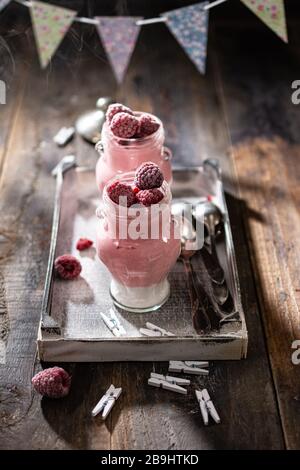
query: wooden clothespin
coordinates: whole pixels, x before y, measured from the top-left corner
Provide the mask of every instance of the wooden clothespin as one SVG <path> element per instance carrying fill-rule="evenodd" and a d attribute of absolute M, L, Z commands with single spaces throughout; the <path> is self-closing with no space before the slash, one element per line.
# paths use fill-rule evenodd
<path fill-rule="evenodd" d="M 200 390 L 196 390 L 195 393 L 199 404 L 202 417 L 205 425 L 208 425 L 209 418 L 209 414 L 215 422 L 215 423 L 219 424 L 220 422 L 220 418 L 211 399 L 207 390 L 208 389 L 203 389 L 202 391 Z"/>
<path fill-rule="evenodd" d="M 175 336 L 174 334 L 149 322 L 147 322 L 146 325 L 147 328 L 140 328 L 140 333 L 146 336 L 152 337 L 167 336 Z"/>
<path fill-rule="evenodd" d="M 122 326 L 113 309 L 110 309 L 109 314 L 107 315 L 102 312 L 100 312 L 100 316 L 101 315 L 103 320 L 106 325 L 114 335 L 115 336 L 119 337 L 126 334 L 126 331 L 123 326 Z"/>
<path fill-rule="evenodd" d="M 73 137 L 75 132 L 75 128 L 73 127 L 68 127 L 70 128 L 64 127 L 63 126 L 55 136 L 54 135 L 53 141 L 59 146 L 65 146 Z"/>
<path fill-rule="evenodd" d="M 102 418 L 105 420 L 108 415 L 113 407 L 117 399 L 118 399 L 122 392 L 122 388 L 115 388 L 114 385 L 111 385 L 104 395 L 97 404 L 92 411 L 92 416 L 94 417 L 102 411 Z"/>
<path fill-rule="evenodd" d="M 179 385 L 190 385 L 190 380 L 179 378 L 177 377 L 165 376 L 161 374 L 154 373 L 150 373 L 152 374 L 148 380 L 148 384 L 155 387 L 162 388 L 166 390 L 172 391 L 183 394 L 187 394 L 187 390 L 183 387 Z"/>
<path fill-rule="evenodd" d="M 179 372 L 187 374 L 202 375 L 208 375 L 209 371 L 205 368 L 209 367 L 209 363 L 206 361 L 170 361 L 169 364 L 169 369 L 168 367 L 169 372 Z"/>

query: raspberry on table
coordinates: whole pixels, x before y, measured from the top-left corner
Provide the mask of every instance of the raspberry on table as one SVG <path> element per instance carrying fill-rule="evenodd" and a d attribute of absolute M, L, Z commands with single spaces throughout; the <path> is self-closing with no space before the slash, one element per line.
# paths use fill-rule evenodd
<path fill-rule="evenodd" d="M 81 238 L 77 241 L 76 248 L 77 250 L 82 251 L 89 248 L 93 245 L 93 241 L 90 240 L 86 238 Z"/>
<path fill-rule="evenodd" d="M 160 187 L 164 181 L 164 177 L 162 172 L 159 167 L 155 164 L 151 162 L 147 162 L 143 164 L 136 170 L 134 183 L 138 188 L 143 190 L 146 189 L 151 189 Z"/>
<path fill-rule="evenodd" d="M 71 383 L 71 377 L 63 368 L 57 367 L 53 367 L 44 370 L 36 374 L 32 379 L 32 383 L 36 391 L 42 395 L 51 398 L 60 398 L 68 395 L 70 389 Z"/>
<path fill-rule="evenodd" d="M 119 103 L 114 103 L 109 106 L 106 113 L 106 119 L 108 122 L 110 124 L 115 114 L 122 112 L 127 113 L 131 115 L 133 115 L 133 113 L 131 109 Z"/>
<path fill-rule="evenodd" d="M 138 118 L 134 116 L 124 112 L 119 112 L 113 117 L 110 126 L 112 133 L 118 137 L 126 139 L 133 137 L 136 133 L 138 128 L 139 122 Z"/>
<path fill-rule="evenodd" d="M 136 195 L 136 199 L 142 204 L 148 207 L 154 204 L 158 203 L 162 200 L 164 196 L 162 192 L 159 188 L 155 188 L 153 189 L 143 190 L 139 191 Z"/>
<path fill-rule="evenodd" d="M 130 185 L 116 181 L 107 187 L 107 193 L 111 200 L 117 204 L 124 206 L 130 207 L 132 205 L 136 202 L 136 197 L 135 193 L 133 189 Z M 126 200 L 123 201 L 119 199 L 123 197 L 124 199 L 126 196 Z"/>
<path fill-rule="evenodd" d="M 61 256 L 60 256 L 55 260 L 54 264 L 54 268 L 57 274 L 63 279 L 67 280 L 71 280 L 77 278 L 81 272 L 82 268 L 81 264 L 77 258 L 70 254 L 66 254 Z"/>
<path fill-rule="evenodd" d="M 155 119 L 151 116 L 147 114 L 142 114 L 139 119 L 139 125 L 137 133 L 137 136 L 141 138 L 144 137 L 151 135 L 159 129 L 160 125 L 156 119 Z"/>

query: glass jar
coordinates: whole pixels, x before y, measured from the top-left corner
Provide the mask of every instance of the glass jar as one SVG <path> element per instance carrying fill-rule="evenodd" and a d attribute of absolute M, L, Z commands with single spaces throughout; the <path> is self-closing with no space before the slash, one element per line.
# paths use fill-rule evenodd
<path fill-rule="evenodd" d="M 171 214 L 171 193 L 168 184 L 165 180 L 161 188 L 165 196 L 162 201 L 149 207 L 137 204 L 129 208 L 116 204 L 109 198 L 105 187 L 103 192 L 101 208 L 97 211 L 100 219 L 97 235 L 97 252 L 100 259 L 106 266 L 112 275 L 110 290 L 111 297 L 116 305 L 128 311 L 139 312 L 147 312 L 156 310 L 164 304 L 170 295 L 170 287 L 167 276 L 180 254 L 180 236 L 177 224 Z M 116 180 L 132 184 L 134 179 L 134 171 L 108 182 L 110 184 Z"/>
<path fill-rule="evenodd" d="M 96 146 L 97 150 L 100 154 L 96 167 L 96 177 L 97 185 L 101 193 L 106 183 L 115 176 L 123 173 L 136 170 L 138 166 L 147 161 L 151 161 L 160 167 L 165 177 L 166 181 L 170 183 L 172 177 L 171 162 L 172 154 L 170 150 L 164 146 L 165 135 L 162 122 L 155 116 L 149 114 L 152 118 L 156 120 L 160 125 L 157 131 L 150 135 L 142 138 L 121 139 L 113 134 L 106 122 L 104 124 L 102 130 L 102 139 Z M 142 114 L 148 113 L 135 112 L 134 115 L 138 117 Z"/>

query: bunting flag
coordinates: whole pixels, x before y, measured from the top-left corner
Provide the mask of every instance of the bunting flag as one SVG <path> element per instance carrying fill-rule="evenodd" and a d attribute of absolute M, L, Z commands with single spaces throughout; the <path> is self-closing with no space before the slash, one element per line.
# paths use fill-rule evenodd
<path fill-rule="evenodd" d="M 161 14 L 162 17 L 168 18 L 166 23 L 172 33 L 200 72 L 204 75 L 206 67 L 207 45 L 209 11 L 202 8 L 210 2 L 203 2 L 198 4 L 177 9 Z"/>
<path fill-rule="evenodd" d="M 30 11 L 33 25 L 33 29 L 38 51 L 41 67 L 45 69 L 71 25 L 77 12 L 72 10 L 37 1 L 32 1 L 31 4 Z"/>
<path fill-rule="evenodd" d="M 210 2 L 205 0 L 199 3 L 162 13 L 160 18 L 152 18 L 140 23 L 149 24 L 165 21 L 168 28 L 194 64 L 199 72 L 204 74 L 206 69 L 209 9 L 223 3 L 227 0 L 217 0 Z M 105 16 L 93 18 L 77 17 L 78 22 L 95 24 L 118 83 L 122 82 L 127 69 L 137 41 L 141 25 L 136 24 L 142 17 L 126 17 L 122 16 L 112 17 Z M 38 0 L 25 1 L 16 0 L 20 3 L 29 8 L 41 67 L 46 68 L 77 15 L 76 11 L 49 4 Z M 240 0 L 247 7 L 287 44 L 288 40 L 284 0 Z M 9 4 L 12 0 L 0 0 L 0 12 Z M 204 8 L 209 5 L 208 9 Z"/>
<path fill-rule="evenodd" d="M 284 0 L 241 0 L 243 4 L 244 4 L 255 14 L 276 34 L 285 42 L 287 43 L 288 41 L 284 2 Z"/>
<path fill-rule="evenodd" d="M 140 17 L 126 17 L 96 17 L 99 23 L 97 29 L 105 50 L 109 59 L 118 83 L 122 82 L 135 46 L 138 36 L 140 30 L 140 26 L 136 25 L 137 21 L 143 19 Z"/>
<path fill-rule="evenodd" d="M 8 4 L 8 2 L 9 4 L 11 0 L 0 0 L 0 11 L 4 9 Z"/>

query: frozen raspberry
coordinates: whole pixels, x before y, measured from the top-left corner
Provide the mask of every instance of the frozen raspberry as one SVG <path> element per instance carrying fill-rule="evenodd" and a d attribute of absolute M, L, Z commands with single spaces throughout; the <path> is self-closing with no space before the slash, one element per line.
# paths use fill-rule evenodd
<path fill-rule="evenodd" d="M 151 116 L 147 114 L 142 114 L 140 118 L 139 119 L 139 127 L 137 133 L 137 137 L 145 137 L 150 135 L 157 131 L 160 126 L 160 124 Z"/>
<path fill-rule="evenodd" d="M 80 273 L 82 269 L 81 264 L 77 259 L 77 258 L 69 254 L 65 254 L 65 255 L 60 256 L 55 260 L 54 267 L 57 274 L 63 279 L 70 280 L 74 279 L 79 276 Z"/>
<path fill-rule="evenodd" d="M 154 189 L 144 190 L 139 191 L 136 196 L 136 199 L 142 204 L 147 207 L 158 203 L 162 200 L 164 196 L 162 192 L 159 189 L 155 188 Z"/>
<path fill-rule="evenodd" d="M 69 374 L 62 368 L 58 367 L 53 367 L 44 370 L 36 374 L 32 379 L 32 383 L 36 391 L 42 395 L 52 398 L 60 398 L 68 395 L 70 389 L 71 383 L 71 378 Z"/>
<path fill-rule="evenodd" d="M 82 251 L 89 248 L 93 245 L 93 241 L 90 240 L 86 238 L 81 238 L 77 241 L 76 248 L 77 250 Z"/>
<path fill-rule="evenodd" d="M 147 162 L 143 164 L 136 170 L 134 183 L 138 188 L 143 190 L 148 189 L 157 188 L 161 186 L 164 180 L 164 176 L 159 167 L 155 164 L 151 162 Z"/>
<path fill-rule="evenodd" d="M 133 113 L 131 109 L 119 103 L 114 103 L 109 106 L 106 113 L 106 119 L 110 125 L 112 119 L 115 115 L 116 114 L 122 112 L 132 115 L 133 115 Z"/>
<path fill-rule="evenodd" d="M 110 128 L 115 136 L 126 139 L 133 137 L 136 133 L 138 128 L 139 122 L 138 118 L 132 115 L 122 112 L 118 112 L 113 118 L 110 124 Z"/>
<path fill-rule="evenodd" d="M 124 205 L 122 206 L 127 205 L 128 208 L 136 202 L 136 197 L 134 192 L 131 186 L 128 185 L 117 181 L 117 182 L 112 183 L 107 189 L 107 193 L 111 200 L 117 204 Z M 119 199 L 121 197 L 127 197 L 126 202 Z"/>

